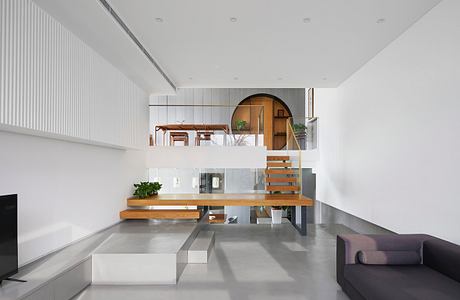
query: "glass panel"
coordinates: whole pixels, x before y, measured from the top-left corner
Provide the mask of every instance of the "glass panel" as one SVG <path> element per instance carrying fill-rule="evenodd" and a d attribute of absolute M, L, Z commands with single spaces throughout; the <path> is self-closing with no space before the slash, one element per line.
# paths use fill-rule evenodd
<path fill-rule="evenodd" d="M 317 149 L 318 143 L 317 144 L 318 122 L 318 118 L 293 117 L 294 118 L 289 119 L 293 129 L 297 140 L 301 149 L 304 150 L 313 150 Z"/>

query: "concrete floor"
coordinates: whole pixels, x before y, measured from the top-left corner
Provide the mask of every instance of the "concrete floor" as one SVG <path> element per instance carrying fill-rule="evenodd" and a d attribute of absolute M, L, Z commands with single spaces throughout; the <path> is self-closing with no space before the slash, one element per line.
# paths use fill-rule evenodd
<path fill-rule="evenodd" d="M 74 298 L 74 300 L 97 300 L 109 299 L 113 300 L 188 299 L 250 300 L 263 299 L 275 300 L 290 299 L 348 299 L 335 281 L 335 254 L 336 234 L 353 232 L 348 228 L 342 225 L 309 225 L 307 238 L 300 236 L 290 224 L 274 225 L 207 225 L 205 230 L 216 231 L 216 245 L 207 265 L 187 265 L 176 286 L 91 286 Z"/>

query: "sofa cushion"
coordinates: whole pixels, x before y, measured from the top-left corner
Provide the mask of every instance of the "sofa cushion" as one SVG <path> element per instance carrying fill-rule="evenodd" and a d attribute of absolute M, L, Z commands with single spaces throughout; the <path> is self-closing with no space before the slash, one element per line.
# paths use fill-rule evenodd
<path fill-rule="evenodd" d="M 460 282 L 460 246 L 443 240 L 437 239 L 434 239 L 423 242 L 423 263 L 427 266 L 438 271 L 439 272 L 459 282 Z"/>
<path fill-rule="evenodd" d="M 368 251 L 364 250 L 358 252 L 358 258 L 359 262 L 363 264 L 374 265 L 416 265 L 421 263 L 421 257 L 417 251 Z"/>
<path fill-rule="evenodd" d="M 438 272 L 423 265 L 399 266 L 381 266 L 356 264 L 346 265 L 344 269 L 344 278 L 348 282 L 366 299 L 381 300 L 408 300 L 412 299 L 425 300 L 447 300 L 460 299 L 460 284 Z"/>

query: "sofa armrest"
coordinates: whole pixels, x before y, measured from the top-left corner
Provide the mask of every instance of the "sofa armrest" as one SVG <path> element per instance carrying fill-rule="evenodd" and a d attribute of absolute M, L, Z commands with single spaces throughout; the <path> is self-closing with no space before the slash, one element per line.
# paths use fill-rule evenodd
<path fill-rule="evenodd" d="M 357 257 L 357 253 L 362 250 L 385 251 L 416 251 L 420 253 L 422 247 L 423 241 L 433 238 L 432 236 L 421 234 L 412 234 L 398 235 L 394 234 L 374 235 L 348 234 L 346 235 L 338 235 L 337 238 L 336 262 L 337 282 L 343 286 L 344 282 L 344 269 L 345 265 L 358 263 Z"/>

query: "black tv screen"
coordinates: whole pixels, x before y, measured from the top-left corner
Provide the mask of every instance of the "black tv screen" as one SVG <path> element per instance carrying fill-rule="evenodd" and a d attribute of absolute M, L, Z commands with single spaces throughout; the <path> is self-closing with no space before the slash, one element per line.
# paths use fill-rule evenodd
<path fill-rule="evenodd" d="M 0 196 L 0 281 L 18 272 L 18 254 L 17 231 L 17 195 L 7 195 L 5 196 Z"/>

